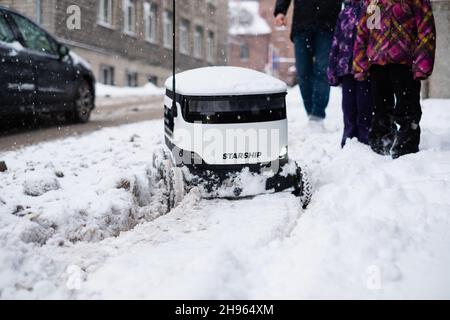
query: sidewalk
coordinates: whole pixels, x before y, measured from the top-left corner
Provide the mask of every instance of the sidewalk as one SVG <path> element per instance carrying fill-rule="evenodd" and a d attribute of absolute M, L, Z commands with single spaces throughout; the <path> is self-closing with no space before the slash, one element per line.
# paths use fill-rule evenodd
<path fill-rule="evenodd" d="M 125 97 L 117 97 L 107 98 L 105 97 L 97 98 L 96 107 L 92 114 L 91 121 L 85 124 L 66 124 L 50 119 L 44 119 L 35 126 L 28 128 L 13 128 L 8 132 L 0 132 L 0 152 L 12 150 L 46 141 L 56 140 L 73 136 L 77 136 L 92 132 L 107 127 L 114 127 L 143 121 L 161 119 L 164 113 L 163 100 L 163 96 L 127 96 Z"/>

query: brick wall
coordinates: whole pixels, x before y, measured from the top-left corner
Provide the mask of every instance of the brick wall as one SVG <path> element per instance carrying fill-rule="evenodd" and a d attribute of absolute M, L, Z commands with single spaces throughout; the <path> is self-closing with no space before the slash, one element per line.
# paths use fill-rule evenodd
<path fill-rule="evenodd" d="M 265 72 L 268 61 L 269 51 L 270 35 L 261 35 L 257 36 L 245 35 L 236 36 L 230 37 L 230 41 L 229 45 L 230 51 L 230 64 L 234 66 L 249 68 L 254 69 L 261 72 Z M 243 44 L 247 45 L 249 49 L 249 55 L 248 59 L 243 60 L 240 55 L 241 53 L 241 47 Z"/>
<path fill-rule="evenodd" d="M 0 5 L 11 7 L 22 13 L 26 15 L 34 20 L 36 19 L 36 9 L 35 0 L 0 0 Z"/>
<path fill-rule="evenodd" d="M 252 68 L 262 72 L 267 72 L 289 84 L 293 84 L 297 73 L 290 71 L 295 64 L 294 53 L 294 48 L 290 38 L 290 27 L 284 28 L 277 28 L 274 24 L 274 8 L 276 0 L 259 0 L 260 12 L 261 17 L 265 19 L 271 28 L 271 35 L 245 36 L 230 36 L 229 44 L 230 52 L 230 64 L 233 65 Z M 243 42 L 248 44 L 250 51 L 250 56 L 248 61 L 242 61 L 240 57 L 240 47 Z M 287 17 L 290 26 L 293 11 L 291 6 Z M 276 57 L 277 62 L 272 64 L 272 56 Z"/>
<path fill-rule="evenodd" d="M 25 15 L 34 21 L 40 23 L 48 31 L 52 33 L 54 32 L 54 15 L 55 11 L 54 9 L 56 0 L 0 0 L 0 5 L 11 7 Z M 37 14 L 41 14 L 38 18 Z"/>
<path fill-rule="evenodd" d="M 290 39 L 290 25 L 292 21 L 293 11 L 293 3 L 288 12 L 287 18 L 289 27 L 285 28 L 277 28 L 274 24 L 274 7 L 277 0 L 259 0 L 260 4 L 260 10 L 261 14 L 267 21 L 272 28 L 272 34 L 270 39 L 270 43 L 276 50 L 279 58 L 278 69 L 274 71 L 274 76 L 276 76 L 290 85 L 296 75 L 288 70 L 295 65 L 294 52 L 294 46 Z"/>

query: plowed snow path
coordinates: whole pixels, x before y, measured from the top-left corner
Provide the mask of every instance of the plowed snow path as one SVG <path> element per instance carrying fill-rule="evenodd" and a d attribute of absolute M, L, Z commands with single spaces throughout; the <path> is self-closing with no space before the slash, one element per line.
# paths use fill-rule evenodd
<path fill-rule="evenodd" d="M 235 201 L 217 200 L 202 200 L 197 202 L 193 198 L 166 216 L 139 227 L 118 239 L 111 241 L 110 246 L 118 245 L 120 249 L 110 258 L 92 272 L 83 287 L 81 297 L 114 298 L 194 298 L 198 299 L 219 298 L 250 298 L 259 293 L 251 291 L 263 278 L 260 267 L 270 262 L 272 249 L 288 236 L 300 215 L 300 206 L 297 199 L 289 194 L 284 194 L 275 199 L 267 195 L 258 197 L 252 200 Z M 254 210 L 256 202 L 266 210 Z"/>

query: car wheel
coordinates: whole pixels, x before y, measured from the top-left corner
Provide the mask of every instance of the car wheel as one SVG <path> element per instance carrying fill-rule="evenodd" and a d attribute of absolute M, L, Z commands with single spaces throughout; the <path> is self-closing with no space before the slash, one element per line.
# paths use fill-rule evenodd
<path fill-rule="evenodd" d="M 91 89 L 89 85 L 85 80 L 79 86 L 76 98 L 75 103 L 74 109 L 72 113 L 72 120 L 77 123 L 86 123 L 89 121 L 91 113 L 94 107 L 94 97 Z"/>

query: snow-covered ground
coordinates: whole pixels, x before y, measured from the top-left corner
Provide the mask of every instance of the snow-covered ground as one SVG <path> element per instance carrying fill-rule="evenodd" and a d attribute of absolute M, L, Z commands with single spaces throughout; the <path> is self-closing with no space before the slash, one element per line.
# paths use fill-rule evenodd
<path fill-rule="evenodd" d="M 149 195 L 148 172 L 152 151 L 162 138 L 163 121 L 147 122 L 102 130 L 85 136 L 37 145 L 0 155 L 10 168 L 0 175 L 0 298 L 144 298 L 151 299 L 178 298 L 209 299 L 224 298 L 257 299 L 350 298 L 450 298 L 450 125 L 450 101 L 429 100 L 424 102 L 422 152 L 395 160 L 375 155 L 368 148 L 353 141 L 342 151 L 339 146 L 342 127 L 339 90 L 334 90 L 325 132 L 309 127 L 300 102 L 298 90 L 289 93 L 290 151 L 291 157 L 309 166 L 315 187 L 314 198 L 309 208 L 303 212 L 298 199 L 288 193 L 261 196 L 239 201 L 202 199 L 193 191 L 178 207 L 165 216 Z"/>
<path fill-rule="evenodd" d="M 140 87 L 121 87 L 105 85 L 97 82 L 96 87 L 96 96 L 100 98 L 109 98 L 128 97 L 133 96 L 131 97 L 148 96 L 157 96 L 164 95 L 165 91 L 164 89 L 158 87 L 153 84 L 149 83 L 144 86 Z"/>

